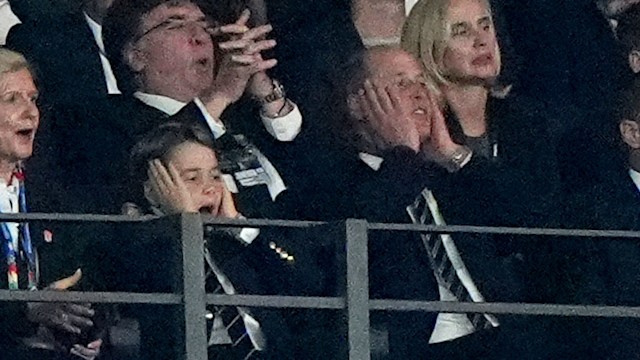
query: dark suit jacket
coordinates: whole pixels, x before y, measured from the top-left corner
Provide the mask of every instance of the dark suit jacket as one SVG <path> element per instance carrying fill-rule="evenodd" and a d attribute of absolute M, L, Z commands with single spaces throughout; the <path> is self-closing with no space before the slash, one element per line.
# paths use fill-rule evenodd
<path fill-rule="evenodd" d="M 409 161 L 411 154 L 407 152 L 391 161 L 385 160 L 378 176 L 385 179 L 374 187 L 382 203 L 373 202 L 367 205 L 382 214 L 385 221 L 408 222 L 405 208 L 425 186 L 433 191 L 445 220 L 449 224 L 491 226 L 551 226 L 555 214 L 554 199 L 557 184 L 553 159 L 554 153 L 545 143 L 545 124 L 542 117 L 527 106 L 493 100 L 489 108 L 491 130 L 498 144 L 498 158 L 484 159 L 477 155 L 459 172 L 450 174 L 421 160 Z M 548 277 L 539 263 L 548 253 L 547 242 L 526 238 L 465 234 L 456 234 L 454 238 L 463 260 L 480 291 L 488 301 L 522 302 L 545 297 L 538 284 L 545 284 Z M 543 321 L 535 322 L 531 318 L 500 316 L 501 327 L 486 334 L 482 331 L 455 341 L 431 347 L 432 356 L 447 356 L 460 359 L 471 356 L 495 359 L 522 358 L 526 356 L 536 359 L 555 355 L 541 351 L 555 348 L 545 336 L 547 324 Z M 454 139 L 464 143 L 456 123 L 449 118 Z M 389 216 L 387 212 L 401 214 L 401 218 Z M 415 249 L 426 259 L 426 252 L 422 249 Z M 534 267 L 537 278 L 529 277 Z M 385 162 L 390 167 L 385 171 Z M 374 194 L 373 188 L 367 193 Z"/>
<path fill-rule="evenodd" d="M 40 280 L 39 287 L 43 288 L 55 280 L 72 275 L 77 268 L 81 267 L 84 242 L 73 236 L 75 230 L 72 225 L 64 226 L 59 223 L 37 222 L 30 222 L 29 227 L 32 240 L 32 246 L 37 250 Z M 0 352 L 5 356 L 18 359 L 67 359 L 67 357 L 50 351 L 40 351 L 26 350 L 18 339 L 34 336 L 38 325 L 27 320 L 26 303 L 22 302 L 2 302 L 0 306 L 0 330 L 6 334 L 0 341 Z M 31 186 L 30 179 L 37 175 L 27 170 L 27 206 L 29 212 L 51 212 L 58 207 L 58 200 L 57 193 L 54 189 L 55 185 L 50 183 L 49 192 L 44 192 Z M 0 288 L 4 290 L 8 289 L 6 273 L 7 272 L 4 249 L 0 253 L 3 262 L 0 268 Z M 27 271 L 26 264 L 18 261 L 20 289 L 26 289 L 27 285 L 26 275 Z M 45 242 L 44 234 L 45 229 L 53 234 L 53 242 Z M 69 335 L 68 340 L 78 339 L 74 335 Z"/>
<path fill-rule="evenodd" d="M 207 244 L 214 260 L 233 285 L 238 294 L 318 296 L 331 296 L 336 284 L 333 277 L 325 276 L 325 269 L 332 269 L 336 258 L 331 237 L 323 245 L 319 237 L 312 242 L 298 231 L 294 239 L 288 231 L 272 231 L 264 229 L 251 245 L 245 246 L 227 234 L 206 231 Z M 151 228 L 138 225 L 122 227 L 115 237 L 104 238 L 91 248 L 92 261 L 88 272 L 95 290 L 147 292 L 169 292 L 177 276 L 172 267 L 179 255 L 180 244 L 165 232 L 147 223 Z M 311 311 L 294 309 L 251 308 L 252 316 L 259 322 L 266 337 L 269 350 L 260 357 L 268 359 L 311 359 L 338 358 L 345 348 L 341 338 L 338 314 L 321 311 Z M 127 316 L 138 318 L 141 330 L 141 353 L 144 359 L 174 359 L 180 329 L 173 320 L 181 315 L 163 306 L 132 306 L 123 310 Z M 294 262 L 285 261 L 269 246 L 272 241 L 296 258 Z M 213 355 L 220 348 L 211 350 L 210 358 L 221 359 L 234 359 L 223 351 Z"/>
<path fill-rule="evenodd" d="M 640 278 L 635 270 L 640 262 L 640 247 L 635 239 L 598 238 L 567 238 L 556 241 L 555 252 L 558 260 L 557 267 L 565 286 L 559 287 L 558 292 L 561 301 L 569 303 L 609 305 L 638 306 L 639 302 L 637 295 L 640 284 Z M 567 201 L 565 218 L 570 226 L 585 229 L 621 230 L 640 231 L 640 193 L 626 170 L 622 171 L 609 173 L 607 181 L 601 182 L 595 186 L 572 195 Z M 584 340 L 573 345 L 601 358 L 616 359 L 635 359 L 640 358 L 636 350 L 639 337 L 640 322 L 636 319 L 604 319 L 576 319 L 567 324 L 565 331 L 580 334 L 575 338 Z"/>
<path fill-rule="evenodd" d="M 82 12 L 78 10 L 73 12 L 45 12 L 36 18 L 32 18 L 12 28 L 7 39 L 7 46 L 24 54 L 31 64 L 35 67 L 37 80 L 42 97 L 42 103 L 46 106 L 55 106 L 55 104 L 83 104 L 90 107 L 93 99 L 106 97 L 107 93 L 106 84 L 97 44 Z"/>

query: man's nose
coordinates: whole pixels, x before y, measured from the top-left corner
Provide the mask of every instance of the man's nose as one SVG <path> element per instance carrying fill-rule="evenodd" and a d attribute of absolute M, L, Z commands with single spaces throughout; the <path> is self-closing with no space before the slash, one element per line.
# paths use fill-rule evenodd
<path fill-rule="evenodd" d="M 186 25 L 188 28 L 188 32 L 190 36 L 190 41 L 195 45 L 201 45 L 205 43 L 210 36 L 206 28 L 202 24 L 195 22 L 191 22 Z"/>
<path fill-rule="evenodd" d="M 486 31 L 480 30 L 475 30 L 474 48 L 475 47 L 486 47 L 488 44 L 492 35 Z"/>

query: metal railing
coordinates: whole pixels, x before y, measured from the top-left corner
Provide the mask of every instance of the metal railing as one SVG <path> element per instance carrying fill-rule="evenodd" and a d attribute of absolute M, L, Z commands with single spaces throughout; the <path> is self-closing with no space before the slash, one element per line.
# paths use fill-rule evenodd
<path fill-rule="evenodd" d="M 363 220 L 349 219 L 339 224 L 347 245 L 336 248 L 345 250 L 339 256 L 345 267 L 342 297 L 261 296 L 255 295 L 220 295 L 206 294 L 203 252 L 203 229 L 205 225 L 240 227 L 268 227 L 307 228 L 330 225 L 320 222 L 249 219 L 245 220 L 226 220 L 202 217 L 198 214 L 184 214 L 160 218 L 155 216 L 135 217 L 113 215 L 31 214 L 0 214 L 0 221 L 28 221 L 126 223 L 148 223 L 157 230 L 180 240 L 176 244 L 180 249 L 178 262 L 181 266 L 177 283 L 173 287 L 174 293 L 87 292 L 21 291 L 0 290 L 0 302 L 30 301 L 37 302 L 60 302 L 165 305 L 179 306 L 182 310 L 181 326 L 184 330 L 183 360 L 207 360 L 206 318 L 202 316 L 206 305 L 238 305 L 250 307 L 305 308 L 342 310 L 346 315 L 348 350 L 349 360 L 370 360 L 369 314 L 372 310 L 444 312 L 455 313 L 484 313 L 503 314 L 640 318 L 640 307 L 507 303 L 479 303 L 369 299 L 368 282 L 368 232 L 381 230 L 440 233 L 482 233 L 532 235 L 566 237 L 620 238 L 633 239 L 640 238 L 640 232 L 517 228 L 367 223 Z"/>

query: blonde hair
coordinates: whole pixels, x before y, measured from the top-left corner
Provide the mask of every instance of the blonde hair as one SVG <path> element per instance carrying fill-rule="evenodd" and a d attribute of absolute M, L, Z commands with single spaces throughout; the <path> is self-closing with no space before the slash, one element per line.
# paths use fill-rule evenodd
<path fill-rule="evenodd" d="M 10 72 L 16 72 L 23 69 L 27 69 L 31 73 L 31 69 L 27 61 L 24 56 L 17 52 L 8 49 L 0 46 L 0 75 Z"/>
<path fill-rule="evenodd" d="M 433 79 L 440 85 L 448 84 L 440 66 L 442 63 L 449 36 L 449 31 L 446 19 L 450 0 L 419 0 L 412 9 L 403 26 L 401 37 L 401 47 L 421 61 L 427 76 Z M 491 9 L 488 0 L 483 0 L 489 10 Z"/>

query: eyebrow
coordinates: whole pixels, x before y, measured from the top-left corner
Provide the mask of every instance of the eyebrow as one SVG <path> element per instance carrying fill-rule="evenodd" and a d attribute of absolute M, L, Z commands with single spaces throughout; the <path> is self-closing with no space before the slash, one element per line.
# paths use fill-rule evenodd
<path fill-rule="evenodd" d="M 451 30 L 454 31 L 462 29 L 464 29 L 468 28 L 468 24 L 465 22 L 457 22 L 459 23 L 455 23 L 451 26 Z"/>
<path fill-rule="evenodd" d="M 491 23 L 492 20 L 490 15 L 486 15 L 478 20 L 477 23 L 480 24 L 487 23 Z"/>

